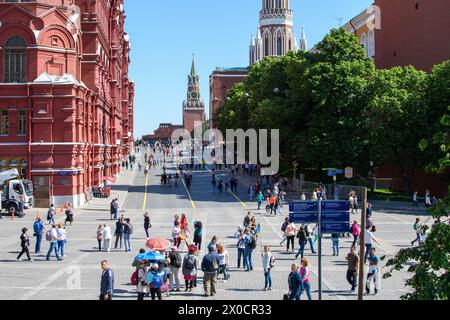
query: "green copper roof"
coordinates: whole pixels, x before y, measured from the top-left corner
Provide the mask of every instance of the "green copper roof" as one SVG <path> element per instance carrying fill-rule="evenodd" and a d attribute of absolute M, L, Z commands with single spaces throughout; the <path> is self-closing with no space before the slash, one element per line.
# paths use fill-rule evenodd
<path fill-rule="evenodd" d="M 223 68 L 217 67 L 215 71 L 220 72 L 248 72 L 249 70 L 249 68 L 247 67 L 239 67 L 227 68 Z"/>

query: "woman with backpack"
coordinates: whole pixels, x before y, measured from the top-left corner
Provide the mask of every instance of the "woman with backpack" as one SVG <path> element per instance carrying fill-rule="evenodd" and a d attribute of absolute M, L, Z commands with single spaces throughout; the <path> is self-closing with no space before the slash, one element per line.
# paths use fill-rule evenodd
<path fill-rule="evenodd" d="M 167 276 L 164 270 L 160 271 L 159 272 L 159 268 L 158 264 L 152 264 L 150 268 L 150 270 L 147 274 L 147 283 L 149 284 L 151 297 L 152 300 L 156 300 L 156 295 L 161 302 L 162 299 L 162 294 L 161 289 L 163 285 L 166 280 Z"/>
<path fill-rule="evenodd" d="M 136 286 L 137 286 L 136 290 L 138 294 L 138 300 L 144 300 L 145 295 L 148 293 L 148 285 L 146 281 L 149 263 L 146 261 L 141 261 L 139 267 L 137 267 L 136 273 L 137 277 L 135 281 L 136 281 Z"/>
<path fill-rule="evenodd" d="M 184 257 L 182 267 L 182 272 L 184 277 L 185 283 L 185 289 L 186 293 L 187 291 L 191 292 L 193 288 L 195 280 L 197 276 L 197 259 L 195 254 L 196 252 L 196 248 L 191 246 L 189 249 L 189 253 Z"/>
<path fill-rule="evenodd" d="M 244 243 L 245 241 L 244 258 L 244 265 L 246 269 L 244 270 L 247 272 L 253 271 L 252 256 L 253 250 L 256 249 L 257 245 L 256 238 L 255 236 L 251 234 L 249 230 L 247 230 L 246 233 Z"/>
<path fill-rule="evenodd" d="M 264 272 L 265 284 L 263 291 L 272 290 L 272 278 L 271 271 L 274 266 L 275 260 L 270 250 L 269 246 L 265 246 L 264 249 L 264 253 L 261 253 L 262 259 L 262 263 Z"/>
<path fill-rule="evenodd" d="M 103 251 L 102 250 L 103 234 L 103 227 L 102 225 L 98 225 L 100 226 L 98 227 L 96 235 L 98 243 L 99 252 Z"/>
<path fill-rule="evenodd" d="M 202 240 L 203 234 L 203 229 L 202 222 L 198 221 L 197 220 L 194 224 L 195 231 L 194 232 L 194 237 L 193 241 L 195 245 L 200 252 L 201 249 Z"/>
<path fill-rule="evenodd" d="M 414 243 L 417 242 L 420 244 L 421 240 L 421 236 L 420 233 L 422 226 L 422 224 L 420 218 L 416 218 L 416 221 L 414 225 L 413 224 L 413 228 L 416 234 L 416 239 L 410 243 L 412 244 L 410 245 L 414 246 Z"/>
<path fill-rule="evenodd" d="M 304 226 L 300 226 L 300 228 L 297 234 L 297 238 L 299 242 L 299 249 L 295 257 L 297 259 L 300 255 L 303 260 L 305 247 L 306 246 L 308 239 L 307 241 L 307 236 L 305 231 L 305 227 Z"/>

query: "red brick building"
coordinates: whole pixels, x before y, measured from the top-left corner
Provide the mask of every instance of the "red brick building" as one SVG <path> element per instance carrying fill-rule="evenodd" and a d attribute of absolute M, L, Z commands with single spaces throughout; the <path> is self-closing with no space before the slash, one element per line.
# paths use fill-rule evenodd
<path fill-rule="evenodd" d="M 373 59 L 378 69 L 385 69 L 394 67 L 411 65 L 420 70 L 430 72 L 435 64 L 439 64 L 446 60 L 450 59 L 450 43 L 449 39 L 450 29 L 450 2 L 446 0 L 375 0 L 374 5 L 363 11 L 344 25 L 344 29 L 358 38 L 360 43 L 366 50 L 367 56 Z"/>
<path fill-rule="evenodd" d="M 210 128 L 215 128 L 215 119 L 216 115 L 219 110 L 225 103 L 228 96 L 228 92 L 236 83 L 243 82 L 249 71 L 249 68 L 231 68 L 227 69 L 217 68 L 210 76 L 210 105 L 209 112 Z"/>
<path fill-rule="evenodd" d="M 191 71 L 188 77 L 188 86 L 187 99 L 183 103 L 183 126 L 187 131 L 192 132 L 198 122 L 201 126 L 205 121 L 205 108 L 203 100 L 201 99 L 200 88 L 199 76 L 196 70 L 194 56 L 193 58 Z"/>
<path fill-rule="evenodd" d="M 149 142 L 155 141 L 168 142 L 171 138 L 174 131 L 178 129 L 183 129 L 183 125 L 175 125 L 168 123 L 161 123 L 158 129 L 154 131 L 155 132 L 151 135 L 144 136 L 143 139 L 144 141 Z"/>
<path fill-rule="evenodd" d="M 375 37 L 376 48 L 375 53 L 375 61 L 378 68 L 383 69 L 399 66 L 413 65 L 417 69 L 426 71 L 430 71 L 434 65 L 439 64 L 446 60 L 450 59 L 450 1 L 446 0 L 375 0 L 375 5 L 379 6 L 380 25 L 381 29 L 375 31 Z"/>
<path fill-rule="evenodd" d="M 130 44 L 128 35 L 124 32 L 125 16 L 123 0 L 51 0 L 27 2 L 23 1 L 0 0 L 0 171 L 14 167 L 19 168 L 22 176 L 34 181 L 35 206 L 44 207 L 52 203 L 58 206 L 66 202 L 79 206 L 89 200 L 92 187 L 102 185 L 102 176 L 114 176 L 120 173 L 120 162 L 133 149 L 133 108 L 134 84 L 128 77 Z"/>
<path fill-rule="evenodd" d="M 344 25 L 344 29 L 357 37 L 361 45 L 365 48 L 367 56 L 373 59 L 378 69 L 386 69 L 398 66 L 406 66 L 411 65 L 417 69 L 430 72 L 435 64 L 439 64 L 446 60 L 450 59 L 450 1 L 446 0 L 375 0 L 374 6 L 365 10 Z M 386 188 L 407 193 L 411 193 L 416 190 L 423 195 L 428 188 L 434 196 L 445 196 L 450 178 L 448 173 L 441 175 L 430 174 L 421 169 L 414 171 L 406 167 L 385 165 L 375 169 L 375 174 L 379 188 Z"/>

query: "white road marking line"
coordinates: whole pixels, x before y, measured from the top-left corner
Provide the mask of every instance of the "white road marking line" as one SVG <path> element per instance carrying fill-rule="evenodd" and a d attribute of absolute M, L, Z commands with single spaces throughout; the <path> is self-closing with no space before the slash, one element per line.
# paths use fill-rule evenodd
<path fill-rule="evenodd" d="M 21 299 L 22 300 L 28 300 L 30 299 L 37 294 L 47 286 L 59 278 L 67 272 L 70 267 L 77 264 L 90 255 L 88 254 L 90 253 L 84 253 L 75 259 L 68 265 L 63 268 L 60 269 L 55 273 L 50 276 L 37 287 L 34 288 L 25 294 Z M 62 263 L 60 262 L 55 262 L 58 263 Z"/>

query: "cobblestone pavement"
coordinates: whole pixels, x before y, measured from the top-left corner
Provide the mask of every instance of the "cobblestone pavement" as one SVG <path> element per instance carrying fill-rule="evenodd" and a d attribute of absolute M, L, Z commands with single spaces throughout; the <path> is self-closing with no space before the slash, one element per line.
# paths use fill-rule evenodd
<path fill-rule="evenodd" d="M 151 237 L 159 236 L 170 239 L 174 213 L 185 213 L 191 225 L 197 219 L 205 224 L 204 249 L 214 234 L 228 247 L 231 263 L 231 279 L 226 283 L 219 281 L 215 299 L 248 300 L 280 300 L 287 291 L 287 277 L 292 263 L 296 261 L 294 253 L 287 253 L 285 247 L 280 246 L 281 231 L 280 227 L 285 215 L 275 217 L 256 210 L 256 203 L 248 201 L 245 184 L 252 178 L 241 178 L 242 184 L 236 195 L 213 193 L 210 185 L 211 177 L 209 171 L 195 171 L 192 187 L 189 194 L 183 185 L 166 189 L 158 183 L 162 168 L 152 169 L 146 187 L 146 180 L 142 172 L 128 171 L 122 174 L 113 190 L 113 196 L 118 197 L 124 215 L 131 218 L 134 225 L 131 254 L 114 249 L 109 253 L 97 252 L 96 229 L 101 224 L 109 224 L 114 232 L 114 222 L 110 220 L 109 209 L 110 199 L 97 199 L 84 208 L 76 210 L 74 226 L 67 227 L 68 241 L 66 248 L 66 258 L 60 262 L 54 260 L 46 263 L 44 255 L 33 256 L 35 262 L 15 262 L 19 250 L 20 229 L 27 226 L 31 231 L 35 215 L 46 216 L 46 209 L 35 209 L 27 211 L 27 215 L 23 220 L 4 218 L 0 223 L 0 299 L 89 300 L 98 298 L 101 272 L 100 261 L 107 258 L 115 274 L 115 299 L 136 299 L 135 287 L 129 285 L 131 275 L 134 270 L 131 263 L 139 248 L 144 248 L 146 239 L 143 227 L 143 214 L 146 210 L 150 212 L 152 222 Z M 248 210 L 253 210 L 261 227 L 262 244 L 270 246 L 277 262 L 273 272 L 273 291 L 263 292 L 264 280 L 259 248 L 253 254 L 255 270 L 249 273 L 236 269 L 236 241 L 233 236 Z M 397 210 L 385 209 L 376 205 L 374 217 L 378 230 L 376 236 L 383 242 L 377 247 L 379 255 L 393 256 L 399 249 L 410 246 L 410 242 L 414 237 L 412 225 L 416 216 L 422 212 L 410 212 L 401 208 Z M 332 257 L 331 239 L 325 238 L 323 242 L 323 298 L 329 300 L 356 300 L 357 296 L 349 291 L 349 286 L 345 279 L 347 266 L 345 258 L 351 244 L 351 239 L 342 239 L 340 257 Z M 408 274 L 401 272 L 382 282 L 382 290 L 377 296 L 371 295 L 364 298 L 369 300 L 382 299 L 386 300 L 399 299 L 407 290 L 404 285 Z M 188 299 L 193 300 L 204 299 L 200 272 L 199 285 L 193 293 L 177 293 L 166 299 Z M 311 263 L 313 296 L 317 299 L 317 271 L 318 258 L 307 249 L 306 254 Z M 48 251 L 48 244 L 43 240 L 43 252 Z M 62 221 L 63 217 L 59 215 L 57 220 Z M 168 171 L 174 173 L 174 167 Z M 224 170 L 221 175 L 228 174 Z"/>

